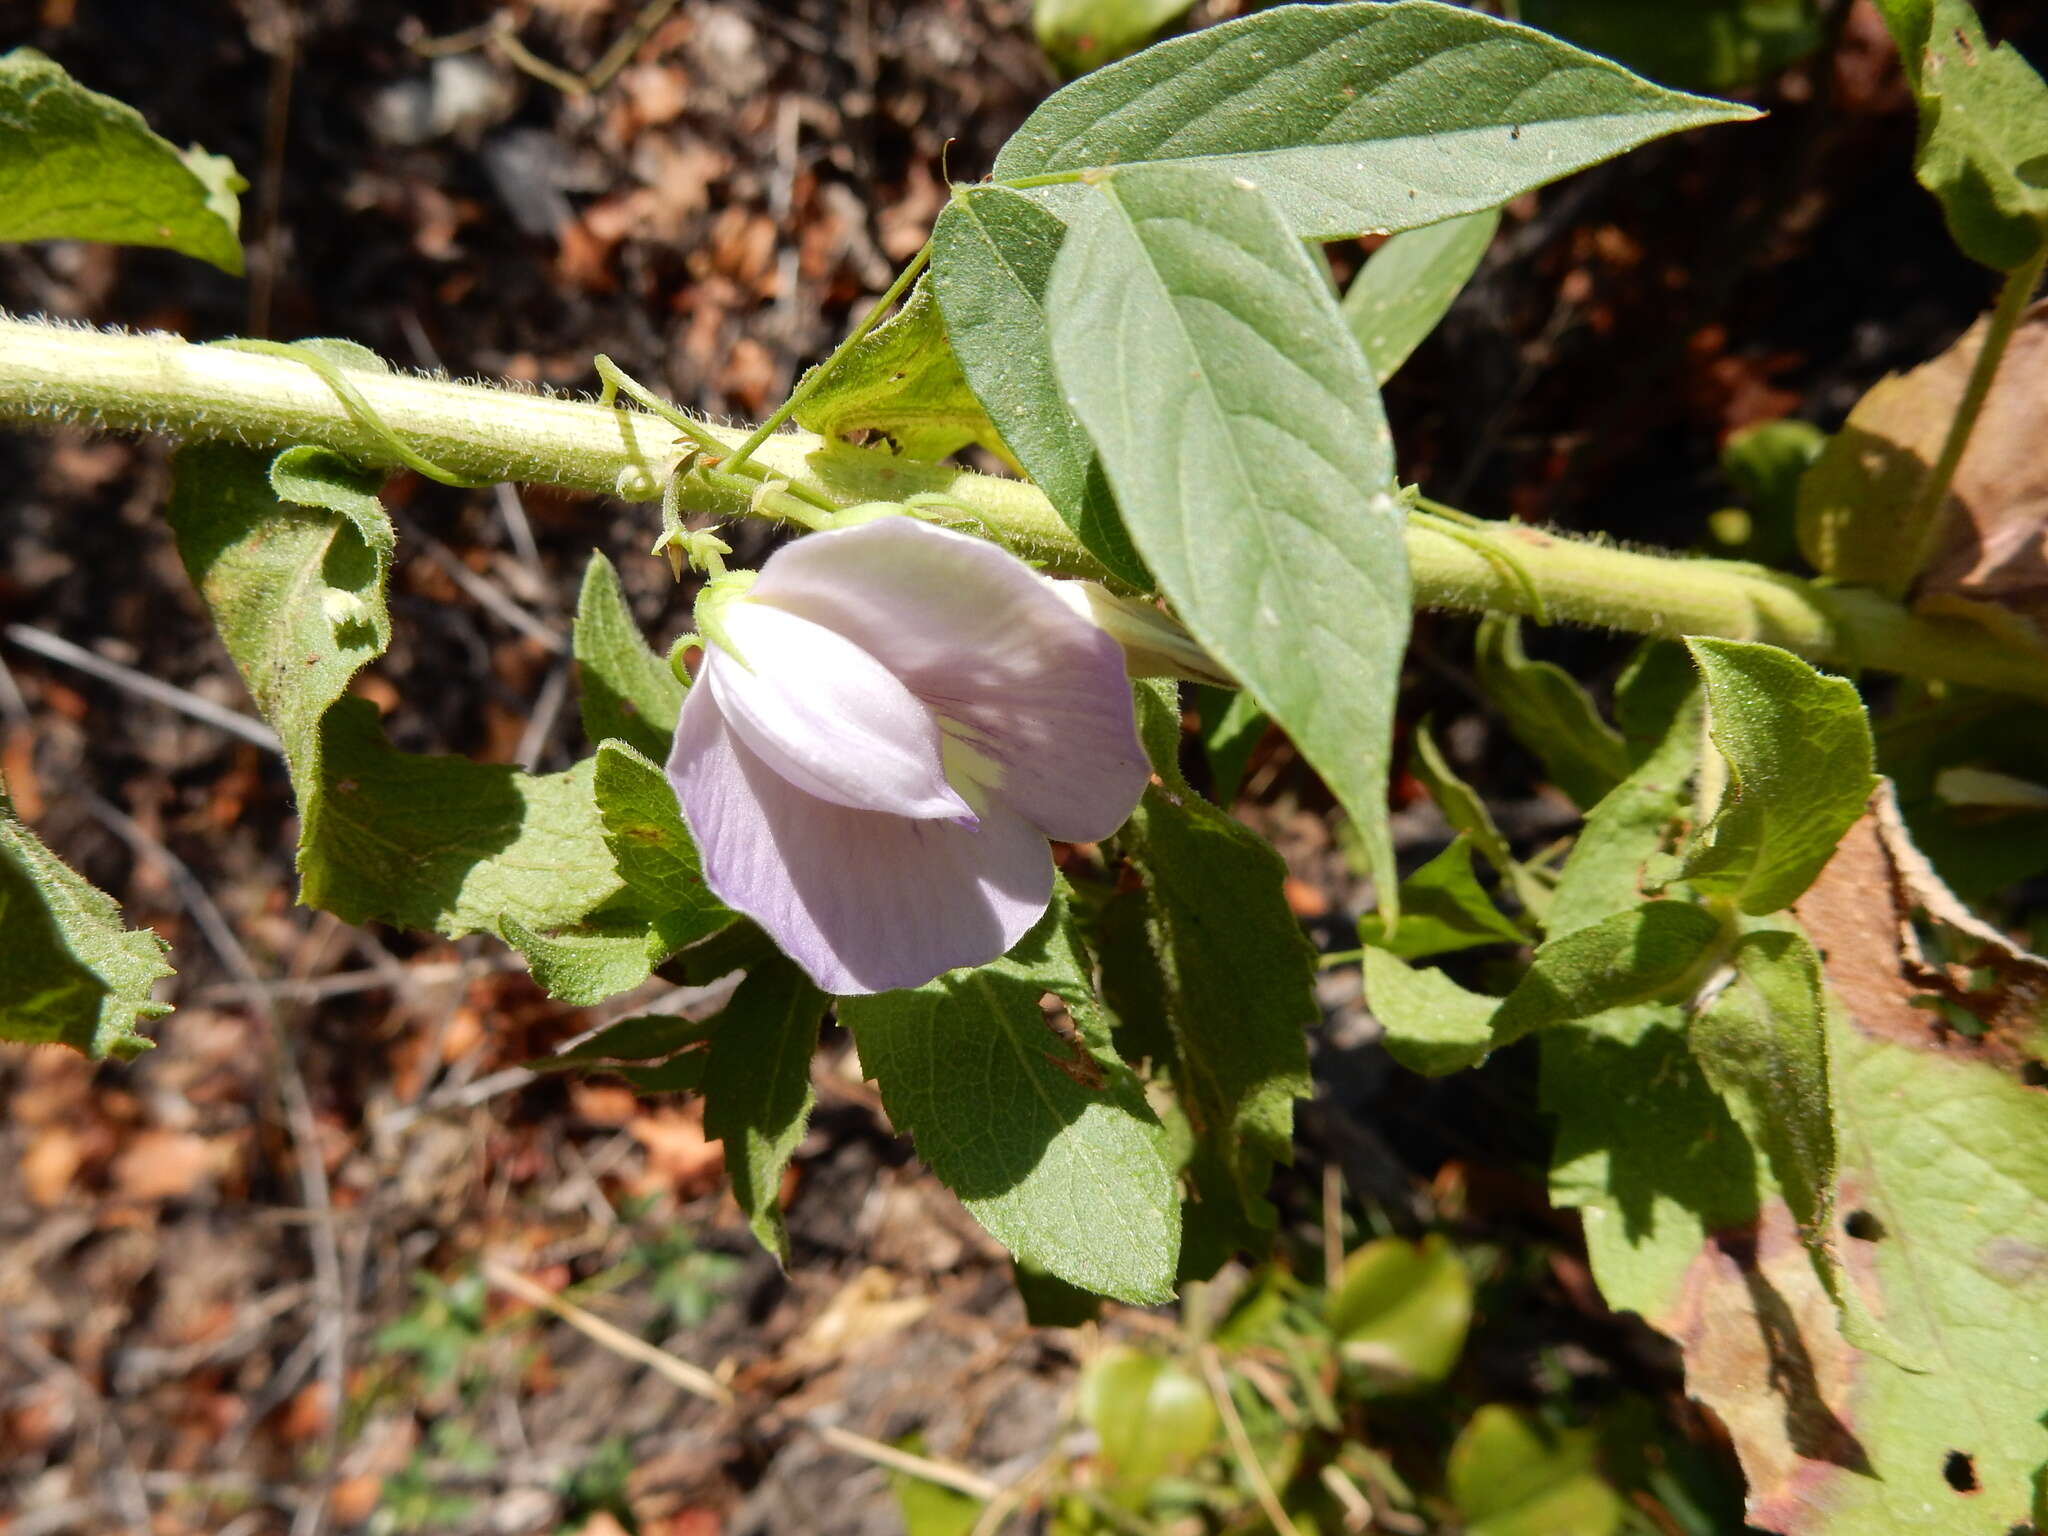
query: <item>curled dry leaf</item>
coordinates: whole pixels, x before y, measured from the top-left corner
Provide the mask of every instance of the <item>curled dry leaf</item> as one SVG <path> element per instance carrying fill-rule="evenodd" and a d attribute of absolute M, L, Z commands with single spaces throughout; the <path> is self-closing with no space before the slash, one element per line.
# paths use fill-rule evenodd
<path fill-rule="evenodd" d="M 2048 301 L 2031 308 L 2012 338 L 1952 482 L 1938 542 L 1914 589 L 1922 610 L 1963 614 L 2023 634 L 2034 644 L 2048 645 L 2048 459 L 2040 451 L 2048 430 Z M 1982 319 L 1943 354 L 1913 370 L 1883 379 L 1863 397 L 1800 487 L 1799 536 L 1803 552 L 1818 569 L 1843 581 L 1884 587 L 1904 583 L 1896 563 L 1910 558 L 1914 543 L 1905 519 L 1942 445 L 1982 345 L 1988 322 Z"/>

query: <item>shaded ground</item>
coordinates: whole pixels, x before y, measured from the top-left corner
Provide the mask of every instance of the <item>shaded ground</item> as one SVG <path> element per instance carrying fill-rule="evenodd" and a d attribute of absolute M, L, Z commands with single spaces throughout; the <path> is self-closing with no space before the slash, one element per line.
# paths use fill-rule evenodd
<path fill-rule="evenodd" d="M 787 1279 L 746 1238 L 692 1105 L 527 1074 L 517 1063 L 663 996 L 661 989 L 582 1013 L 546 1001 L 496 946 L 356 932 L 293 906 L 283 768 L 260 749 L 35 650 L 10 629 L 0 643 L 0 758 L 20 809 L 50 843 L 176 945 L 178 1009 L 140 1063 L 97 1070 L 57 1052 L 0 1054 L 0 1531 L 305 1531 L 324 1499 L 334 1527 L 531 1532 L 619 1518 L 667 1534 L 897 1530 L 883 1474 L 821 1441 L 820 1423 L 888 1440 L 920 1428 L 930 1450 L 1005 1479 L 1052 1445 L 1082 1336 L 1027 1329 L 1000 1255 L 894 1141 L 841 1046 L 819 1059 L 821 1106 L 789 1191 L 796 1257 Z M 30 41 L 182 142 L 198 139 L 248 170 L 255 277 L 244 286 L 164 254 L 61 247 L 0 250 L 0 306 L 194 334 L 349 335 L 406 364 L 587 386 L 594 351 L 708 412 L 762 414 L 920 244 L 951 170 L 973 176 L 1050 85 L 1017 2 L 681 3 L 601 92 L 572 98 L 473 43 L 489 7 L 343 0 L 225 4 L 44 0 L 0 12 L 0 46 Z M 1389 392 L 1406 474 L 1465 507 L 1686 546 L 1728 496 L 1713 459 L 1728 429 L 1792 412 L 1832 425 L 1867 383 L 1946 344 L 1988 296 L 1909 177 L 1912 122 L 1874 18 L 1859 6 L 1833 59 L 1772 84 L 1770 121 L 1663 145 L 1518 204 L 1485 273 Z M 1293 1244 L 1315 1244 L 1323 1164 L 1340 1169 L 1354 1215 L 1404 1231 L 1438 1220 L 1505 1255 L 1465 1369 L 1475 1394 L 1593 1399 L 1622 1385 L 1677 1401 L 1662 1351 L 1597 1307 L 1570 1227 L 1541 1198 L 1546 1139 L 1520 1053 L 1454 1083 L 1420 1085 L 1388 1066 L 1338 971 L 1297 1169 L 1279 1192 Z M 404 744 L 554 768 L 581 754 L 562 644 L 577 577 L 593 544 L 617 558 L 650 632 L 675 630 L 681 610 L 640 509 L 400 482 L 395 646 L 366 684 Z M 166 488 L 161 448 L 71 435 L 0 442 L 0 623 L 57 636 L 231 709 L 244 702 L 156 516 Z M 1569 811 L 1475 702 L 1465 620 L 1420 625 L 1406 714 L 1434 713 L 1456 759 L 1527 846 L 1569 830 Z M 1359 899 L 1313 784 L 1271 743 L 1254 764 L 1244 811 L 1289 854 L 1298 911 L 1334 950 Z M 578 1295 L 593 1312 L 728 1376 L 738 1407 L 706 1404 L 477 1281 L 486 1257 Z M 610 0 L 542 0 L 507 10 L 531 51 L 578 70 L 593 65 L 639 10 Z M 1536 645 L 1597 678 L 1626 652 L 1607 637 L 1551 636 Z M 1442 822 L 1406 782 L 1398 826 L 1410 860 L 1441 846 Z M 250 957 L 223 955 L 187 869 Z"/>

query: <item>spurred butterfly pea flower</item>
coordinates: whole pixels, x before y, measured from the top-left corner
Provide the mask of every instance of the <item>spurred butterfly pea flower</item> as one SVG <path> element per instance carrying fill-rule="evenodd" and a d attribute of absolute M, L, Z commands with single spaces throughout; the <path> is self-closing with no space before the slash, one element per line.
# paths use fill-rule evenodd
<path fill-rule="evenodd" d="M 898 515 L 805 537 L 773 553 L 751 587 L 701 617 L 711 645 L 682 710 L 668 769 L 712 893 L 756 922 L 828 993 L 859 994 L 919 985 L 952 968 L 990 962 L 1012 947 L 1049 907 L 1053 870 L 1048 841 L 1094 841 L 1111 835 L 1131 813 L 1149 777 L 1120 646 L 1043 577 L 995 545 Z"/>

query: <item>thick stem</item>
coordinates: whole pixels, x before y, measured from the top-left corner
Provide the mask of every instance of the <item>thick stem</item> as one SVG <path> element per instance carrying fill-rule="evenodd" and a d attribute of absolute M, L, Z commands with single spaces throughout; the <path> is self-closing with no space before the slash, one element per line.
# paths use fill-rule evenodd
<path fill-rule="evenodd" d="M 1746 564 L 1631 551 L 1511 524 L 1475 523 L 1454 537 L 1422 525 L 1409 528 L 1408 547 L 1417 605 L 1473 612 L 1498 611 L 1650 635 L 1700 634 L 1766 641 L 1843 669 L 1874 668 L 2048 699 L 2048 665 L 1964 621 L 1920 618 L 1873 591 L 1823 586 Z M 257 445 L 323 444 L 372 465 L 396 467 L 390 444 L 302 362 L 155 337 L 109 333 L 0 317 L 0 419 L 31 425 L 57 422 Z M 544 394 L 397 374 L 350 371 L 363 403 L 419 453 L 465 478 L 540 483 L 643 501 L 658 498 L 687 447 L 672 425 L 646 413 Z M 910 460 L 789 431 L 763 441 L 754 464 L 832 506 L 918 498 L 918 517 L 983 533 L 1053 570 L 1099 578 L 1103 574 L 1037 489 L 1023 482 Z M 708 498 L 692 512 L 737 516 L 747 501 L 687 477 L 683 494 Z M 746 432 L 707 425 L 709 435 L 736 445 Z"/>
<path fill-rule="evenodd" d="M 1906 518 L 1903 530 L 1912 555 L 1892 581 L 1893 595 L 1904 595 L 1934 555 L 1945 520 L 1949 490 L 2010 340 L 2021 321 L 2048 260 L 2048 242 L 2033 258 L 2008 275 L 1936 463 L 1918 490 Z"/>

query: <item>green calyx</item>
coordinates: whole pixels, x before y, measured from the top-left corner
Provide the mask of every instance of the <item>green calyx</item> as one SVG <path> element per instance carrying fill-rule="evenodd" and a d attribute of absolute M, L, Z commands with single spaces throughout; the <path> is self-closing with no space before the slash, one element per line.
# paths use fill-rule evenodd
<path fill-rule="evenodd" d="M 745 598 L 757 579 L 759 573 L 749 570 L 719 573 L 704 585 L 697 598 L 694 610 L 695 628 L 703 643 L 719 647 L 744 667 L 749 665 L 730 637 L 724 618 L 732 604 Z"/>

